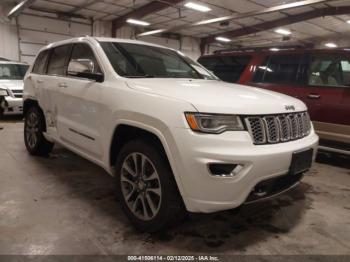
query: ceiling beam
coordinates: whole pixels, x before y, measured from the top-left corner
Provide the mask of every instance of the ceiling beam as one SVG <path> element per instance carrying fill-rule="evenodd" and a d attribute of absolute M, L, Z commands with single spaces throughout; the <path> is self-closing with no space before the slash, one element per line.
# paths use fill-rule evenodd
<path fill-rule="evenodd" d="M 171 6 L 173 6 L 183 1 L 184 0 L 164 0 L 160 1 L 153 1 L 138 8 L 124 15 L 113 20 L 112 21 L 112 36 L 115 37 L 116 35 L 116 30 L 120 28 L 124 25 L 125 25 L 127 19 L 129 18 L 140 19 L 144 17 L 153 13 L 158 12 L 162 10 Z"/>
<path fill-rule="evenodd" d="M 73 13 L 72 14 L 77 12 L 83 9 L 96 3 L 101 2 L 100 0 L 86 0 L 88 1 L 84 1 L 86 2 L 82 4 L 73 8 L 70 12 L 69 10 L 69 13 Z"/>
<path fill-rule="evenodd" d="M 16 17 L 24 10 L 33 4 L 36 0 L 23 0 L 11 9 L 7 15 L 7 18 L 10 19 Z"/>
<path fill-rule="evenodd" d="M 216 42 L 215 37 L 220 36 L 231 38 L 238 37 L 251 34 L 269 30 L 275 28 L 292 24 L 320 17 L 329 16 L 339 15 L 350 14 L 350 6 L 342 6 L 340 7 L 330 7 L 317 9 L 299 14 L 295 15 L 290 15 L 290 16 L 258 24 L 251 26 L 241 28 L 231 31 L 226 32 L 219 35 L 211 35 L 210 37 L 202 38 L 202 43 L 207 44 L 211 43 Z"/>
<path fill-rule="evenodd" d="M 279 12 L 296 8 L 301 7 L 313 5 L 323 3 L 327 1 L 334 1 L 332 0 L 303 0 L 305 1 L 300 1 L 279 5 L 271 7 L 264 8 L 260 10 L 257 10 L 244 13 L 237 13 L 232 15 L 210 19 L 200 21 L 188 24 L 177 26 L 171 28 L 155 30 L 150 31 L 139 34 L 138 36 L 143 36 L 157 34 L 167 32 L 174 32 L 192 27 L 205 26 L 210 24 L 219 23 L 226 21 L 235 20 L 250 17 L 277 12 Z"/>

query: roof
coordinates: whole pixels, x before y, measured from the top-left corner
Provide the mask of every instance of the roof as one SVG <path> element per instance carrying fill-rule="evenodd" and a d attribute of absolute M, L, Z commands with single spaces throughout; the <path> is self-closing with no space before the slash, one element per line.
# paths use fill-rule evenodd
<path fill-rule="evenodd" d="M 77 37 L 64 40 L 51 43 L 39 50 L 41 51 L 50 48 L 62 45 L 71 43 L 75 43 L 83 41 L 87 41 L 92 42 L 92 41 L 105 42 L 129 43 L 136 44 L 151 46 L 168 49 L 172 49 L 167 47 L 147 42 L 137 40 L 127 39 L 115 38 L 101 37 L 97 37 L 86 36 L 82 37 Z"/>

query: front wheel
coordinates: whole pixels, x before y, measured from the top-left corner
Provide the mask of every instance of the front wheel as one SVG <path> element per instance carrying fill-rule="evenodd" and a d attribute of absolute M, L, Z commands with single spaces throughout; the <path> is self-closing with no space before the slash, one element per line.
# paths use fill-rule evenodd
<path fill-rule="evenodd" d="M 124 146 L 119 155 L 116 166 L 117 174 L 117 193 L 123 210 L 135 226 L 140 230 L 146 232 L 154 232 L 164 228 L 182 219 L 185 214 L 184 204 L 179 193 L 169 164 L 163 152 L 157 148 L 154 144 L 141 140 L 136 140 L 128 143 Z"/>
<path fill-rule="evenodd" d="M 48 155 L 52 151 L 54 144 L 50 142 L 45 138 L 43 134 L 45 131 L 45 118 L 41 110 L 37 107 L 31 107 L 25 115 L 24 132 L 24 139 L 27 150 L 30 154 L 34 155 L 43 156 Z"/>

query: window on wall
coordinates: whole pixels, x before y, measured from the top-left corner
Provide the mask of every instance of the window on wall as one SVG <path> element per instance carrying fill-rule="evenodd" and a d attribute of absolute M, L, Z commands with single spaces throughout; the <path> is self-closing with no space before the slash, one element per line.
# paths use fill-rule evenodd
<path fill-rule="evenodd" d="M 199 64 L 200 63 L 215 74 L 219 78 L 224 81 L 229 82 L 237 82 L 240 78 L 242 74 L 251 60 L 251 56 L 220 56 L 218 57 L 203 57 L 198 60 Z"/>
<path fill-rule="evenodd" d="M 321 54 L 317 54 L 312 56 L 309 66 L 307 70 L 307 82 L 309 86 L 330 86 L 339 87 L 350 86 L 350 61 L 344 57 L 337 55 Z"/>
<path fill-rule="evenodd" d="M 253 80 L 253 82 L 260 82 L 276 84 L 292 84 L 296 83 L 298 71 L 302 56 L 300 55 L 274 55 L 266 58 L 263 64 L 257 67 Z"/>
<path fill-rule="evenodd" d="M 50 58 L 48 66 L 47 73 L 50 75 L 56 75 L 65 76 L 66 74 L 66 67 L 67 67 L 66 63 L 71 47 L 71 45 L 63 45 L 53 49 Z"/>

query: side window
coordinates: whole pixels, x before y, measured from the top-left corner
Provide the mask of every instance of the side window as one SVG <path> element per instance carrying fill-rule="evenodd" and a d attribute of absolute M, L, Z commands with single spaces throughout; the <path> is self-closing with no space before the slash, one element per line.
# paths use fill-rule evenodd
<path fill-rule="evenodd" d="M 307 84 L 310 86 L 330 86 L 339 87 L 350 86 L 350 61 L 342 56 L 335 54 L 316 54 L 311 56 L 310 62 L 307 71 L 306 75 L 307 79 Z"/>
<path fill-rule="evenodd" d="M 204 57 L 199 59 L 198 62 L 214 73 L 217 77 L 224 81 L 233 83 L 238 81 L 244 71 L 251 60 L 251 56 L 220 56 L 216 57 Z"/>
<path fill-rule="evenodd" d="M 33 67 L 33 68 L 32 72 L 38 74 L 45 74 L 46 72 L 46 67 L 48 58 L 49 50 L 43 50 L 38 56 Z"/>
<path fill-rule="evenodd" d="M 256 66 L 255 72 L 253 77 L 252 82 L 256 83 L 260 83 L 263 82 L 264 76 L 266 71 L 271 70 L 271 69 L 267 67 L 269 60 L 270 57 L 267 57 L 261 65 Z"/>
<path fill-rule="evenodd" d="M 350 61 L 348 60 L 342 60 L 341 63 L 341 67 L 343 75 L 343 84 L 346 86 L 350 86 Z"/>
<path fill-rule="evenodd" d="M 254 82 L 260 82 L 276 84 L 286 84 L 295 83 L 297 76 L 299 66 L 301 59 L 301 55 L 274 55 L 268 57 L 263 64 L 258 67 L 253 79 Z"/>
<path fill-rule="evenodd" d="M 75 66 L 79 66 L 83 67 L 85 65 L 86 67 L 86 63 L 83 62 L 92 61 L 93 63 L 93 73 L 101 73 L 101 70 L 94 54 L 92 50 L 88 44 L 74 44 L 70 60 L 70 62 L 74 60 L 75 61 L 81 61 L 84 63 L 75 63 Z"/>
<path fill-rule="evenodd" d="M 50 57 L 47 72 L 47 74 L 52 75 L 56 75 L 65 76 L 66 74 L 66 63 L 71 47 L 71 45 L 62 45 L 64 46 L 60 46 L 53 49 Z"/>

